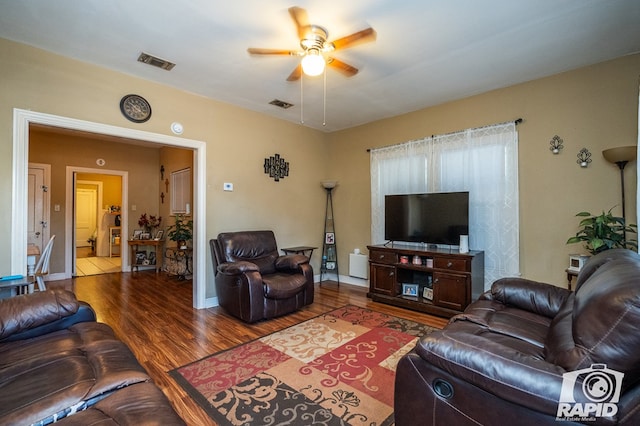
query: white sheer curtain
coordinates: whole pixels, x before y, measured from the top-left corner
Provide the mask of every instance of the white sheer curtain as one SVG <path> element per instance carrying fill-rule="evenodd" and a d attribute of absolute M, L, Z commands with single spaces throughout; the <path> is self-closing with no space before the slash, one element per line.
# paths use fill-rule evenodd
<path fill-rule="evenodd" d="M 517 135 L 515 123 L 511 122 L 438 136 L 371 151 L 372 240 L 374 244 L 384 243 L 384 195 L 429 192 L 470 191 L 470 204 L 469 242 L 471 250 L 483 250 L 485 254 L 485 289 L 498 278 L 519 275 L 519 249 Z"/>

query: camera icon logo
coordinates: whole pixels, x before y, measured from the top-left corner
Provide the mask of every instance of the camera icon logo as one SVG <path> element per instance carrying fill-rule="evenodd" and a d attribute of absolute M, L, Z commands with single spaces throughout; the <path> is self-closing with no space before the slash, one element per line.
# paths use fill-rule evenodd
<path fill-rule="evenodd" d="M 557 417 L 570 418 L 581 418 L 607 416 L 613 416 L 618 412 L 615 404 L 619 401 L 624 373 L 609 369 L 603 364 L 593 364 L 588 368 L 564 373 L 558 408 Z"/>

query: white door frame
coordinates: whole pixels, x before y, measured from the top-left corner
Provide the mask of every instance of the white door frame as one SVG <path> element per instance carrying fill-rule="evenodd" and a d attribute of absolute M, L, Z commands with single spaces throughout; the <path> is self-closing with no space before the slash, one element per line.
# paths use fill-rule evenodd
<path fill-rule="evenodd" d="M 140 140 L 156 144 L 189 149 L 193 149 L 194 171 L 194 237 L 193 306 L 199 309 L 216 305 L 216 297 L 206 301 L 206 142 L 188 139 L 70 118 L 14 108 L 13 133 L 13 171 L 11 249 L 11 274 L 26 274 L 27 232 L 26 213 L 28 205 L 27 194 L 29 138 L 29 127 L 32 123 L 113 136 L 123 138 Z M 122 208 L 126 207 L 124 199 Z"/>

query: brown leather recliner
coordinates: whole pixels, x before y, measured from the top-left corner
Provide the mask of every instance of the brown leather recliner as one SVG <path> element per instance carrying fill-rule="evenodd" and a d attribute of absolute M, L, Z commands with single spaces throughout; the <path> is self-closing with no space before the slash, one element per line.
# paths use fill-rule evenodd
<path fill-rule="evenodd" d="M 272 231 L 221 232 L 217 238 L 210 241 L 215 273 L 215 283 L 219 304 L 233 316 L 250 323 L 290 313 L 312 303 L 314 299 L 313 269 L 309 263 L 309 257 L 297 254 L 279 256 L 275 237 Z"/>
<path fill-rule="evenodd" d="M 394 408 L 396 425 L 545 425 L 586 424 L 595 425 L 640 425 L 640 254 L 628 250 L 615 248 L 592 257 L 579 273 L 575 293 L 552 285 L 519 278 L 507 278 L 496 281 L 490 290 L 452 319 L 444 329 L 422 337 L 413 351 L 403 357 L 397 365 Z"/>

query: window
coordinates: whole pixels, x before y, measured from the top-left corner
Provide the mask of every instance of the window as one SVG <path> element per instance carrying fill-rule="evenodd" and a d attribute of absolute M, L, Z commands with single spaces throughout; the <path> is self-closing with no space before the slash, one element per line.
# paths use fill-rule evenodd
<path fill-rule="evenodd" d="M 511 122 L 429 138 L 371 151 L 372 231 L 372 243 L 377 244 L 384 243 L 384 195 L 405 193 L 470 191 L 469 220 L 469 243 L 471 250 L 483 250 L 485 254 L 485 288 L 498 278 L 519 275 L 519 222 L 518 199 L 517 138 L 515 123 Z"/>
<path fill-rule="evenodd" d="M 171 173 L 171 191 L 170 195 L 171 201 L 171 214 L 191 214 L 191 171 L 190 167 L 185 169 L 179 170 Z"/>

